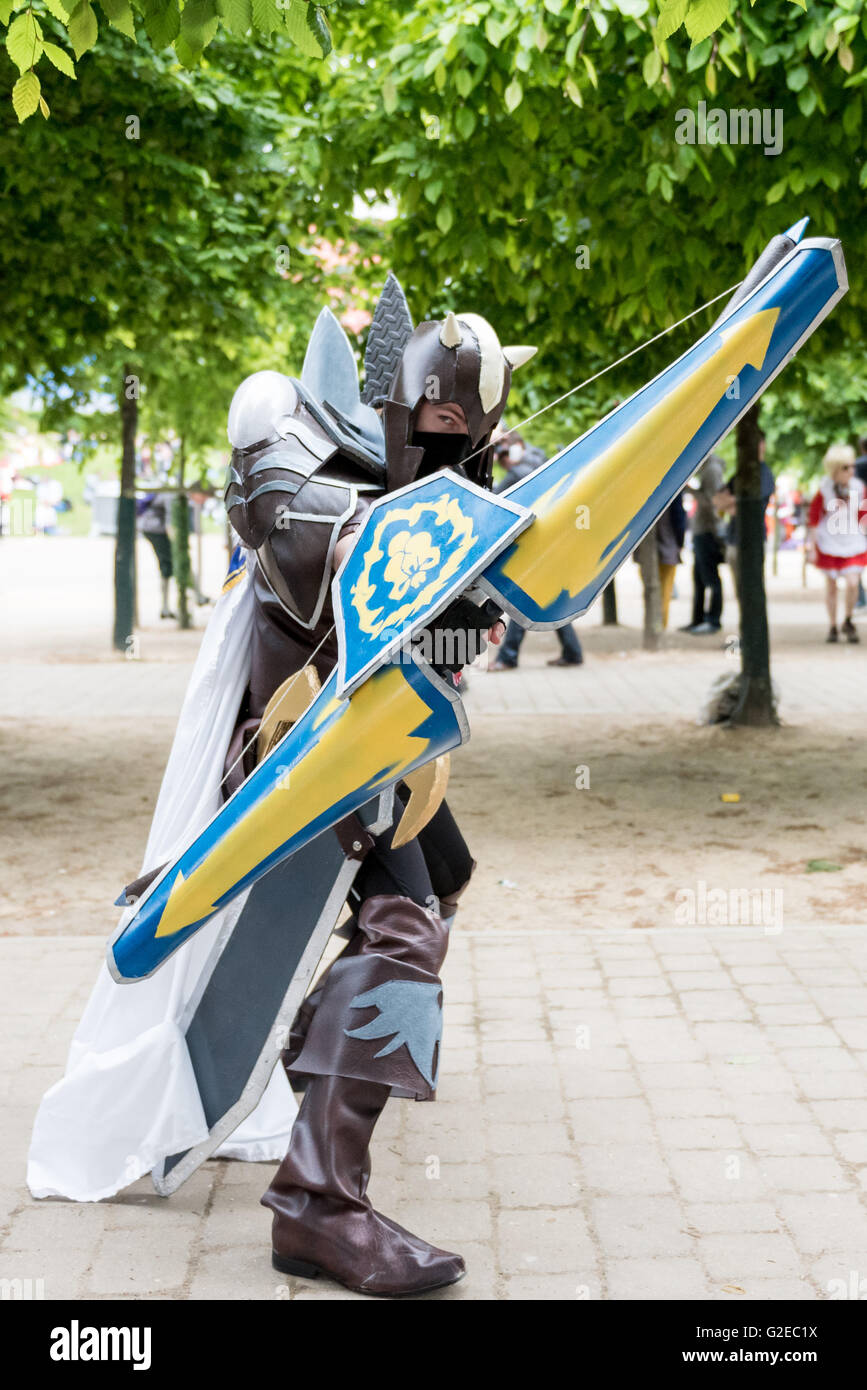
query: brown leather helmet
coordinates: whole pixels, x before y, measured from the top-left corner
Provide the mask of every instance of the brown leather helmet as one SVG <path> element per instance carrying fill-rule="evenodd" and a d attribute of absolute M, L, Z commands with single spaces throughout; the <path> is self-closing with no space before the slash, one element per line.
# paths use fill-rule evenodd
<path fill-rule="evenodd" d="M 388 491 L 405 486 L 416 478 L 425 450 L 412 444 L 416 413 L 424 400 L 459 403 L 468 422 L 470 456 L 465 469 L 468 478 L 484 487 L 490 487 L 492 463 L 489 439 L 503 412 L 510 389 L 512 370 L 526 362 L 537 350 L 530 346 L 502 346 L 492 326 L 481 316 L 473 313 L 456 315 L 450 312 L 443 320 L 422 322 L 413 332 L 405 346 L 383 405 Z"/>

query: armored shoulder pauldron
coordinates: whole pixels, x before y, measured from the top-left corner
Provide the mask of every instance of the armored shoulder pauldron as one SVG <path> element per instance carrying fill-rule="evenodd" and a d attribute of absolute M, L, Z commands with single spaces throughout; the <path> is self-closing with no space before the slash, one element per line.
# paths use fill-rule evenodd
<path fill-rule="evenodd" d="M 301 383 L 293 382 L 297 395 L 297 414 L 280 418 L 279 427 L 263 439 L 233 450 L 225 502 L 230 520 L 244 544 L 256 551 L 263 575 L 283 607 L 301 625 L 311 630 L 318 622 L 330 583 L 333 552 L 341 529 L 356 510 L 358 491 L 380 491 L 377 482 L 362 471 L 361 460 L 349 458 L 309 411 Z"/>

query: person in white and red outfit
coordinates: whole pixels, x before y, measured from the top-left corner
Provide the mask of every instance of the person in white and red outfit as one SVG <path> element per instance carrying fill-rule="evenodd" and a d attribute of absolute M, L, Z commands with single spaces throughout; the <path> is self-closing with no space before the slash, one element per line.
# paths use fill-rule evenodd
<path fill-rule="evenodd" d="M 841 629 L 848 642 L 860 641 L 852 617 L 857 598 L 859 579 L 867 560 L 867 503 L 864 484 L 855 474 L 855 450 L 846 444 L 835 444 L 829 448 L 822 460 L 826 475 L 811 503 L 807 520 L 808 557 L 824 574 L 826 581 L 826 603 L 830 620 L 827 642 L 839 641 L 837 624 L 838 580 L 844 580 L 845 619 Z"/>

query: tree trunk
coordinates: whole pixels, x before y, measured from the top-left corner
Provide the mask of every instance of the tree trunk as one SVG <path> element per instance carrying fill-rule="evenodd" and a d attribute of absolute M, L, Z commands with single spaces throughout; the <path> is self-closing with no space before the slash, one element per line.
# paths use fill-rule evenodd
<path fill-rule="evenodd" d="M 614 578 L 612 577 L 602 594 L 603 626 L 618 626 L 618 621 L 616 595 Z"/>
<path fill-rule="evenodd" d="M 113 644 L 117 650 L 125 652 L 133 637 L 135 617 L 135 549 L 136 527 L 135 476 L 135 444 L 138 420 L 138 383 L 131 368 L 127 365 L 124 369 L 119 399 L 122 436 L 122 448 L 117 523 L 115 562 L 115 600 Z"/>
<path fill-rule="evenodd" d="M 662 613 L 658 550 L 654 527 L 643 539 L 636 550 L 644 591 L 644 625 L 642 645 L 645 651 L 659 651 L 662 631 Z"/>
<path fill-rule="evenodd" d="M 203 594 L 203 542 L 202 525 L 203 509 L 201 501 L 196 501 L 194 505 L 194 527 L 196 543 L 195 587 L 197 604 L 201 602 Z"/>
<path fill-rule="evenodd" d="M 177 588 L 178 620 L 180 629 L 188 629 L 192 626 L 189 605 L 189 591 L 192 581 L 189 547 L 189 500 L 184 490 L 185 456 L 185 446 L 183 438 L 180 443 L 178 466 L 178 484 L 179 490 L 173 501 L 173 568 Z"/>
<path fill-rule="evenodd" d="M 764 518 L 761 496 L 761 472 L 759 456 L 759 402 L 740 419 L 736 429 L 737 470 L 735 483 L 738 555 L 738 595 L 740 610 L 740 643 L 741 659 L 740 688 L 735 708 L 729 720 L 732 724 L 768 726 L 778 723 L 771 682 L 768 621 L 764 577 Z"/>

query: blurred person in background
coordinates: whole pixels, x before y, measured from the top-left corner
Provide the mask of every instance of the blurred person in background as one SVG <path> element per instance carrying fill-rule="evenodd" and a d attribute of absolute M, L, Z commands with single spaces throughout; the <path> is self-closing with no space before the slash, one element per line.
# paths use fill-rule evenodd
<path fill-rule="evenodd" d="M 861 436 L 858 440 L 858 455 L 855 460 L 855 475 L 864 485 L 867 491 L 867 436 Z M 861 609 L 867 606 L 867 596 L 864 589 L 862 576 L 859 576 L 858 585 L 858 596 L 856 602 L 856 607 Z"/>
<path fill-rule="evenodd" d="M 693 555 L 693 610 L 691 622 L 680 630 L 694 635 L 702 635 L 720 631 L 723 597 L 719 568 L 724 558 L 724 550 L 720 534 L 720 522 L 713 499 L 723 490 L 724 476 L 723 460 L 711 453 L 703 463 L 698 473 L 698 486 L 687 485 L 685 490 L 695 498 L 695 508 L 691 520 Z"/>
<path fill-rule="evenodd" d="M 670 604 L 675 581 L 677 567 L 681 560 L 681 551 L 684 543 L 686 530 L 686 515 L 682 497 L 678 495 L 662 515 L 654 528 L 659 560 L 660 594 L 662 629 L 666 629 L 668 625 Z"/>
<path fill-rule="evenodd" d="M 845 616 L 841 631 L 849 643 L 860 641 L 852 619 L 861 573 L 867 560 L 867 506 L 865 484 L 855 474 L 856 451 L 847 444 L 833 444 L 822 459 L 826 475 L 811 502 L 807 519 L 807 557 L 825 575 L 827 611 L 831 622 L 826 642 L 835 643 L 839 640 L 837 624 L 838 581 L 843 579 Z"/>
<path fill-rule="evenodd" d="M 494 461 L 506 470 L 506 477 L 494 483 L 493 492 L 502 492 L 527 476 L 547 460 L 543 450 L 536 446 L 528 445 L 522 436 L 515 431 L 507 431 L 500 434 L 495 434 L 494 453 Z"/>
<path fill-rule="evenodd" d="M 547 460 L 544 451 L 535 446 L 528 446 L 522 436 L 513 431 L 495 435 L 494 460 L 506 469 L 506 476 L 494 485 L 494 492 L 503 492 L 533 472 Z M 498 673 L 517 669 L 520 650 L 526 630 L 513 620 L 510 620 L 495 663 L 490 669 Z M 561 649 L 560 657 L 549 659 L 547 664 L 553 666 L 576 666 L 583 663 L 583 654 L 579 640 L 571 622 L 556 630 Z"/>
<path fill-rule="evenodd" d="M 146 494 L 136 501 L 137 526 L 140 532 L 152 545 L 159 567 L 161 579 L 161 619 L 172 619 L 177 616 L 171 609 L 169 597 L 169 586 L 173 573 L 172 547 L 168 531 L 168 502 L 166 497 L 155 492 Z"/>
<path fill-rule="evenodd" d="M 731 569 L 734 578 L 736 591 L 740 602 L 740 583 L 739 550 L 736 507 L 735 476 L 733 473 L 713 500 L 718 513 L 729 518 L 725 527 L 725 558 Z M 758 449 L 760 465 L 760 492 L 763 522 L 762 539 L 764 548 L 767 537 L 764 519 L 769 504 L 776 491 L 776 478 L 765 460 L 766 445 L 764 432 L 760 430 Z"/>
<path fill-rule="evenodd" d="M 58 525 L 58 514 L 70 508 L 64 505 L 63 490 L 60 482 L 52 477 L 35 480 L 36 505 L 35 510 L 35 530 L 46 536 L 55 536 L 59 534 Z"/>

